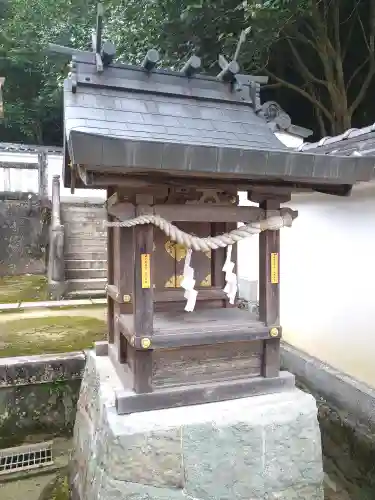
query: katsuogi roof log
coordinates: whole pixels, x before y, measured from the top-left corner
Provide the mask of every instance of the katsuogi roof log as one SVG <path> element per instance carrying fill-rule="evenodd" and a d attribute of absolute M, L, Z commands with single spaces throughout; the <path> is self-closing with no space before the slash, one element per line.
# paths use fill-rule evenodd
<path fill-rule="evenodd" d="M 181 71 L 156 70 L 158 51 L 149 51 L 141 66 L 114 64 L 95 45 L 95 52 L 73 51 L 72 72 L 65 82 L 64 97 L 65 132 L 65 148 L 72 166 L 79 165 L 87 170 L 125 175 L 147 174 L 172 176 L 207 177 L 214 179 L 240 179 L 257 182 L 297 182 L 307 184 L 351 185 L 371 178 L 374 163 L 367 157 L 337 155 L 327 156 L 317 151 L 292 151 L 280 142 L 261 113 L 259 91 L 262 78 L 239 74 L 239 65 L 234 61 L 227 62 L 221 55 L 219 61 L 222 71 L 215 77 L 197 74 L 201 64 L 198 57 L 181 63 Z"/>

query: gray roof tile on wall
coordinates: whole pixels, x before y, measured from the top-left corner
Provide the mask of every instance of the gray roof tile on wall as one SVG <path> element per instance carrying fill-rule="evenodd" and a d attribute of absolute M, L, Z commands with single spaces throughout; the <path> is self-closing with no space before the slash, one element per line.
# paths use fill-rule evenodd
<path fill-rule="evenodd" d="M 7 153 L 38 153 L 43 151 L 52 154 L 61 155 L 63 150 L 61 147 L 55 146 L 47 146 L 31 145 L 15 143 L 0 142 L 0 152 Z"/>
<path fill-rule="evenodd" d="M 333 137 L 328 136 L 314 143 L 305 143 L 298 148 L 298 151 L 303 151 L 321 153 L 321 154 L 350 156 L 357 154 L 365 156 L 375 156 L 375 123 L 373 125 L 359 129 L 349 129 L 344 133 Z"/>

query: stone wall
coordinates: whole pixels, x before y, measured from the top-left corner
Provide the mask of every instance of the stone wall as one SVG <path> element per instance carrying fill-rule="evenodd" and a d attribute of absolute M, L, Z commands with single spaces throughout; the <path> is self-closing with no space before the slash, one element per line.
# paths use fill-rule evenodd
<path fill-rule="evenodd" d="M 26 440 L 57 436 L 66 436 L 72 433 L 76 415 L 76 408 L 85 360 L 84 353 L 73 353 L 68 354 L 9 358 L 0 359 L 0 449 L 19 445 Z"/>
<path fill-rule="evenodd" d="M 314 398 L 295 388 L 278 393 L 218 402 L 118 416 L 115 406 L 115 393 L 123 387 L 108 356 L 98 356 L 89 352 L 79 400 L 71 467 L 72 500 L 152 499 L 157 500 L 245 500 L 286 499 L 323 500 L 322 482 L 323 478 L 320 435 Z"/>
<path fill-rule="evenodd" d="M 23 194 L 18 195 L 14 193 L 6 196 L 2 195 L 0 198 L 0 276 L 4 276 L 26 274 L 44 274 L 46 267 L 45 249 L 48 242 L 48 214 L 49 208 L 42 205 L 40 201 L 36 198 L 27 199 L 27 195 Z"/>
<path fill-rule="evenodd" d="M 283 367 L 294 373 L 301 387 L 315 396 L 318 407 L 318 414 L 321 431 L 324 457 L 324 469 L 330 476 L 339 478 L 353 499 L 374 500 L 375 485 L 375 391 L 342 374 L 284 343 L 282 351 L 282 361 Z M 0 449 L 19 445 L 26 440 L 34 439 L 39 442 L 47 437 L 71 435 L 76 416 L 76 409 L 86 356 L 82 353 L 71 354 L 51 355 L 0 359 Z"/>
<path fill-rule="evenodd" d="M 375 485 L 375 390 L 338 371 L 316 359 L 284 343 L 282 351 L 282 366 L 296 375 L 297 382 L 301 388 L 315 396 L 318 408 L 318 416 L 321 430 L 324 461 L 324 470 L 332 477 L 337 478 L 352 498 L 362 500 L 374 500 Z"/>

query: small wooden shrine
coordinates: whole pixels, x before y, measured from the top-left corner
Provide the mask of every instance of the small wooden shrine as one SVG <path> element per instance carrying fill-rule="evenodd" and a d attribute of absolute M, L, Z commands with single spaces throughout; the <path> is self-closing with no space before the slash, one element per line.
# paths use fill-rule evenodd
<path fill-rule="evenodd" d="M 354 182 L 370 180 L 374 164 L 368 158 L 329 156 L 288 150 L 275 136 L 262 112 L 260 86 L 266 79 L 241 74 L 237 62 L 219 57 L 220 72 L 214 77 L 201 74 L 201 60 L 194 55 L 177 71 L 158 69 L 159 53 L 150 49 L 140 67 L 114 63 L 115 48 L 101 38 L 102 14 L 100 6 L 92 53 L 54 46 L 50 50 L 72 53 L 71 72 L 64 86 L 65 187 L 107 188 L 108 234 L 108 343 L 96 345 L 97 355 L 109 355 L 124 388 L 117 395 L 117 410 L 120 414 L 230 399 L 283 390 L 294 385 L 293 377 L 280 371 L 279 349 L 282 330 L 279 317 L 280 261 L 280 228 L 291 225 L 297 213 L 280 205 L 290 200 L 292 191 L 304 189 L 348 196 Z M 252 234 L 259 234 L 259 317 L 236 307 L 236 242 Z M 245 191 L 258 206 L 238 207 L 238 191 Z M 246 225 L 237 228 L 239 221 Z"/>

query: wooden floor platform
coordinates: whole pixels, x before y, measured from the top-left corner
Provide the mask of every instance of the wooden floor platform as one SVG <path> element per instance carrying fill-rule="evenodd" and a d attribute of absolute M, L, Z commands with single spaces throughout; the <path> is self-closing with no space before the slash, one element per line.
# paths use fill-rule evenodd
<path fill-rule="evenodd" d="M 251 312 L 234 308 L 225 308 L 223 309 L 210 309 L 194 311 L 194 313 L 172 311 L 155 313 L 153 322 L 154 328 L 150 348 L 157 349 L 220 343 L 263 340 L 270 338 L 271 328 L 260 322 Z M 121 314 L 119 318 L 119 326 L 122 334 L 137 348 L 142 348 L 141 343 L 142 338 L 135 335 L 133 315 L 129 314 Z M 273 327 L 272 338 L 281 337 L 281 328 L 277 327 L 277 332 Z"/>

